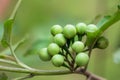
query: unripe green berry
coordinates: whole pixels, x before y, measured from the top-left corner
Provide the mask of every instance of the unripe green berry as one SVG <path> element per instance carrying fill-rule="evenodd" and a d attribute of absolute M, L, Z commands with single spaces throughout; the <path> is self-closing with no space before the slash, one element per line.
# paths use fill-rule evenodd
<path fill-rule="evenodd" d="M 65 26 L 63 30 L 63 33 L 66 38 L 69 39 L 73 38 L 76 34 L 76 28 L 72 25 L 69 24 Z"/>
<path fill-rule="evenodd" d="M 51 29 L 51 34 L 54 36 L 59 33 L 62 33 L 63 29 L 60 25 L 54 25 Z"/>
<path fill-rule="evenodd" d="M 98 28 L 97 26 L 93 24 L 89 24 L 86 29 L 86 33 L 89 32 L 95 32 L 99 29 Z"/>
<path fill-rule="evenodd" d="M 79 41 L 75 41 L 72 46 L 72 49 L 77 53 L 78 53 L 84 50 L 84 46 L 85 47 L 83 42 Z"/>
<path fill-rule="evenodd" d="M 63 34 L 56 34 L 54 38 L 54 42 L 60 46 L 64 46 L 66 44 L 66 40 Z"/>
<path fill-rule="evenodd" d="M 104 49 L 108 47 L 109 43 L 108 39 L 106 39 L 106 38 L 102 36 L 103 37 L 99 37 L 95 45 L 95 47 L 102 49 Z"/>
<path fill-rule="evenodd" d="M 89 56 L 87 54 L 83 53 L 79 53 L 76 57 L 75 59 L 75 63 L 79 66 L 84 66 L 88 63 L 89 59 Z"/>
<path fill-rule="evenodd" d="M 77 35 L 78 34 L 83 35 L 85 33 L 87 26 L 85 23 L 78 23 L 76 26 Z"/>
<path fill-rule="evenodd" d="M 58 54 L 54 55 L 52 58 L 52 62 L 54 66 L 59 67 L 63 65 L 64 61 L 64 57 L 62 55 Z"/>
<path fill-rule="evenodd" d="M 94 37 L 95 36 L 97 31 L 98 31 L 98 27 L 97 26 L 93 24 L 89 24 L 86 29 L 86 33 L 88 37 Z"/>
<path fill-rule="evenodd" d="M 97 26 L 93 24 L 91 24 L 87 26 L 86 33 L 87 36 L 86 45 L 89 46 L 94 42 L 94 38 L 96 37 L 97 33 L 98 29 L 99 30 Z"/>
<path fill-rule="evenodd" d="M 49 45 L 47 49 L 49 54 L 52 56 L 59 53 L 60 49 L 60 48 L 56 43 L 53 43 L 49 44 Z"/>
<path fill-rule="evenodd" d="M 39 50 L 38 54 L 41 60 L 45 61 L 49 61 L 51 58 L 52 57 L 48 54 L 47 49 L 48 48 L 42 48 L 44 49 Z"/>

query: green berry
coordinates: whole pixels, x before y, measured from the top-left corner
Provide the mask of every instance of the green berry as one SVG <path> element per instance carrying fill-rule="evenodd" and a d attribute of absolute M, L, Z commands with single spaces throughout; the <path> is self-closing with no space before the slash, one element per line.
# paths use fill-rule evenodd
<path fill-rule="evenodd" d="M 89 42 L 91 46 L 92 41 L 92 37 L 93 39 L 96 35 L 98 30 L 99 30 L 97 26 L 93 24 L 89 24 L 87 27 L 86 31 L 87 39 L 87 43 L 89 46 Z M 88 38 L 89 38 L 89 39 L 88 40 Z"/>
<path fill-rule="evenodd" d="M 56 34 L 54 38 L 54 42 L 60 46 L 64 46 L 66 44 L 66 40 L 63 34 Z"/>
<path fill-rule="evenodd" d="M 48 54 L 47 49 L 48 48 L 44 48 L 40 50 L 39 50 L 38 54 L 39 54 L 40 59 L 44 61 L 49 61 L 51 58 L 52 57 Z"/>
<path fill-rule="evenodd" d="M 63 29 L 60 25 L 54 25 L 51 29 L 51 34 L 54 36 L 59 33 L 62 33 Z"/>
<path fill-rule="evenodd" d="M 78 34 L 83 35 L 85 33 L 87 26 L 85 23 L 78 23 L 76 26 L 77 35 Z"/>
<path fill-rule="evenodd" d="M 59 67 L 63 65 L 64 61 L 64 57 L 62 55 L 58 54 L 54 55 L 52 58 L 52 62 L 54 66 Z"/>
<path fill-rule="evenodd" d="M 59 53 L 60 49 L 60 48 L 56 43 L 53 43 L 49 44 L 49 45 L 47 49 L 49 54 L 52 56 Z"/>
<path fill-rule="evenodd" d="M 99 37 L 96 43 L 95 47 L 102 49 L 104 49 L 108 47 L 109 43 L 108 39 L 106 39 L 106 38 L 102 36 L 103 37 Z"/>
<path fill-rule="evenodd" d="M 85 47 L 83 42 L 79 41 L 75 41 L 72 46 L 72 49 L 77 53 L 78 53 L 84 50 L 84 46 Z"/>
<path fill-rule="evenodd" d="M 97 26 L 93 24 L 89 24 L 86 29 L 86 32 L 95 32 L 99 29 L 98 28 Z"/>
<path fill-rule="evenodd" d="M 63 33 L 66 38 L 69 39 L 73 38 L 76 34 L 76 28 L 72 25 L 69 24 L 65 26 L 63 30 Z"/>
<path fill-rule="evenodd" d="M 88 63 L 89 59 L 89 56 L 87 54 L 83 53 L 79 53 L 76 57 L 75 59 L 75 63 L 79 66 L 84 66 Z"/>

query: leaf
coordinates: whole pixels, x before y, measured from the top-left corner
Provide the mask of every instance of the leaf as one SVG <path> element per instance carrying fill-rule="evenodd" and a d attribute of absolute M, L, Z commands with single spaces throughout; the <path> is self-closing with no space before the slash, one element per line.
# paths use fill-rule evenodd
<path fill-rule="evenodd" d="M 111 17 L 112 16 L 105 16 L 97 23 L 97 27 L 100 27 L 108 21 Z"/>
<path fill-rule="evenodd" d="M 9 19 L 11 20 L 7 20 L 4 24 L 4 31 L 3 36 L 1 42 L 4 47 L 6 47 L 11 43 L 11 39 L 12 27 L 14 21 L 12 20 L 14 19 Z"/>
<path fill-rule="evenodd" d="M 120 19 L 120 10 L 117 10 L 117 11 L 113 16 L 109 17 L 109 16 L 103 19 L 103 21 L 101 21 L 101 24 L 100 21 L 98 25 L 99 29 L 97 33 L 96 37 L 98 37 L 106 30 L 112 25 L 119 21 Z"/>
<path fill-rule="evenodd" d="M 8 80 L 8 77 L 5 73 L 1 73 L 3 74 L 0 74 L 0 80 Z"/>
<path fill-rule="evenodd" d="M 118 49 L 113 55 L 113 59 L 114 63 L 119 64 L 120 64 L 120 49 Z"/>

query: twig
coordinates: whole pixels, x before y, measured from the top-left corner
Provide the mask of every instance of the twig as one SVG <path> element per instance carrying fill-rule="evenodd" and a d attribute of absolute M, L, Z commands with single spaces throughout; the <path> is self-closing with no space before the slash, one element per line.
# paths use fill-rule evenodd
<path fill-rule="evenodd" d="M 87 78 L 87 80 L 107 80 L 104 78 L 99 76 L 92 73 L 88 71 L 84 71 L 86 72 L 83 71 L 85 70 L 80 68 L 76 70 L 77 75 L 78 74 L 82 74 L 86 76 Z"/>
<path fill-rule="evenodd" d="M 87 71 L 83 74 L 88 77 L 87 80 L 106 80 L 106 79 L 94 74 L 90 72 Z"/>
<path fill-rule="evenodd" d="M 22 1 L 23 0 L 18 0 L 17 4 L 16 4 L 14 9 L 12 13 L 9 18 L 10 19 L 15 19 L 16 14 L 19 7 Z"/>
<path fill-rule="evenodd" d="M 107 80 L 94 74 L 87 71 L 83 73 L 82 70 L 82 69 L 77 70 L 74 72 L 72 72 L 68 70 L 32 70 L 19 68 L 9 67 L 4 66 L 0 66 L 0 70 L 2 71 L 15 72 L 20 73 L 33 74 L 34 76 L 47 75 L 58 75 L 71 74 L 73 73 L 82 74 L 86 76 L 91 80 Z M 89 78 L 90 77 L 92 78 Z"/>
<path fill-rule="evenodd" d="M 71 74 L 72 72 L 68 70 L 45 70 L 31 69 L 32 70 L 28 69 L 18 68 L 12 67 L 0 66 L 0 70 L 3 71 L 11 72 L 24 73 L 31 74 L 29 73 L 36 75 L 60 75 L 67 74 Z"/>
<path fill-rule="evenodd" d="M 17 66 L 19 66 L 19 65 L 12 61 L 7 60 L 3 59 L 0 59 L 0 62 L 9 64 Z"/>
<path fill-rule="evenodd" d="M 27 69 L 33 69 L 31 68 L 25 64 L 20 61 L 17 57 L 14 52 L 14 50 L 13 50 L 11 45 L 9 45 L 9 46 L 11 53 L 15 59 L 17 64 L 21 66 L 22 67 L 26 68 Z"/>
<path fill-rule="evenodd" d="M 1 53 L 0 52 L 0 57 L 1 59 L 5 59 L 13 61 L 15 61 L 14 57 L 12 56 Z"/>
<path fill-rule="evenodd" d="M 14 80 L 23 80 L 34 77 L 36 75 L 32 74 L 30 74 L 26 76 L 13 79 Z"/>

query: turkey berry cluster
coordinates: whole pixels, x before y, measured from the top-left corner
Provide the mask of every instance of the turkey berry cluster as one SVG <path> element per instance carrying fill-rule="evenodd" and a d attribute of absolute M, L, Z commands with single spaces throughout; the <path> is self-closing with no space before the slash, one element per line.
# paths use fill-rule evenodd
<path fill-rule="evenodd" d="M 99 29 L 96 25 L 92 24 L 87 25 L 84 23 L 78 23 L 76 26 L 69 24 L 64 27 L 62 27 L 59 25 L 55 25 L 50 29 L 52 30 L 50 30 L 53 37 L 53 42 L 49 44 L 47 48 L 40 49 L 38 53 L 39 53 L 39 56 L 41 60 L 46 61 L 50 61 L 51 59 L 52 64 L 57 67 L 63 66 L 66 67 L 72 71 L 74 71 L 79 67 L 85 67 L 87 64 L 89 60 L 89 58 L 88 54 L 87 54 L 89 50 L 89 46 L 87 44 L 87 39 L 91 37 L 94 36 L 95 32 L 97 32 Z M 108 45 L 108 41 L 105 37 L 101 36 L 103 37 L 99 37 L 99 38 L 95 44 L 94 48 L 96 48 L 105 49 Z M 86 38 L 84 41 L 83 38 L 85 35 L 86 37 L 84 38 Z"/>

